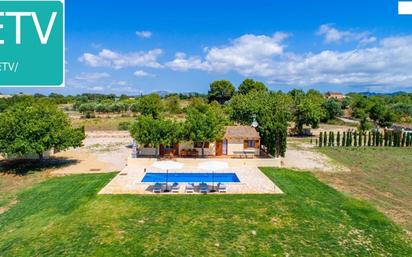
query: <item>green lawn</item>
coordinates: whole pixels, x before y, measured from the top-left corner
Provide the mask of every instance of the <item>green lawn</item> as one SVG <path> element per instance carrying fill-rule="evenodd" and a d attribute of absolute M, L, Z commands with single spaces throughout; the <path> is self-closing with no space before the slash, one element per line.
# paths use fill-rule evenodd
<path fill-rule="evenodd" d="M 78 175 L 50 179 L 20 193 L 17 198 L 19 202 L 0 216 L 0 256 L 7 256 L 208 256 L 307 256 L 412 256 L 412 244 L 401 229 L 367 203 L 349 198 L 320 182 L 310 173 L 298 172 L 282 169 L 264 168 L 263 171 L 285 191 L 285 195 L 201 195 L 173 196 L 95 195 L 115 174 Z"/>
<path fill-rule="evenodd" d="M 329 173 L 321 173 L 317 174 L 321 179 L 339 189 L 339 191 L 344 191 L 371 202 L 406 229 L 412 232 L 412 148 L 365 148 L 322 148 L 320 151 L 324 153 L 336 161 L 351 169 L 351 172 Z"/>

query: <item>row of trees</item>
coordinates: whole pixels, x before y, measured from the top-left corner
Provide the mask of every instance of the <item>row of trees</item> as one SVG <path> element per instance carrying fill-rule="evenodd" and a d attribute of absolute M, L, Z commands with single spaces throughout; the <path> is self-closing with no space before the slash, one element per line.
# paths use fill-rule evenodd
<path fill-rule="evenodd" d="M 358 119 L 362 122 L 360 126 L 364 129 L 369 129 L 374 126 L 389 127 L 395 122 L 408 123 L 412 122 L 412 94 L 402 93 L 394 95 L 380 95 L 366 96 L 361 94 L 351 93 L 345 103 L 350 108 L 353 117 Z M 370 123 L 372 120 L 374 124 Z"/>
<path fill-rule="evenodd" d="M 158 116 L 163 112 L 167 110 L 169 113 L 178 114 L 182 112 L 180 105 L 180 101 L 178 96 L 172 96 L 165 98 L 163 101 L 160 96 L 156 94 L 152 94 L 144 96 L 137 99 L 131 99 L 115 101 L 109 100 L 104 100 L 100 102 L 89 102 L 78 104 L 73 107 L 83 114 L 98 112 L 96 113 L 118 113 L 125 112 L 129 111 L 135 113 L 139 113 L 143 115 L 147 115 Z"/>
<path fill-rule="evenodd" d="M 336 133 L 331 131 L 332 132 L 321 132 L 318 139 L 316 140 L 316 144 L 320 147 L 341 147 L 360 147 L 364 146 L 373 147 L 412 147 L 412 134 L 400 131 L 385 130 L 383 133 L 377 130 L 369 131 L 352 131 L 350 130 L 341 134 L 340 130 Z"/>

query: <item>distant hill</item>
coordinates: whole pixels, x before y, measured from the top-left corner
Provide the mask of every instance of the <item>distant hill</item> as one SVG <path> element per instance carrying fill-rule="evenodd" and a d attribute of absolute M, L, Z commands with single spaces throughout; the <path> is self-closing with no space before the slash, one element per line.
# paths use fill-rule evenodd
<path fill-rule="evenodd" d="M 394 96 L 405 94 L 407 94 L 407 92 L 401 91 L 396 91 L 398 92 L 388 93 L 384 93 L 368 92 L 361 92 L 358 94 L 365 96 Z"/>

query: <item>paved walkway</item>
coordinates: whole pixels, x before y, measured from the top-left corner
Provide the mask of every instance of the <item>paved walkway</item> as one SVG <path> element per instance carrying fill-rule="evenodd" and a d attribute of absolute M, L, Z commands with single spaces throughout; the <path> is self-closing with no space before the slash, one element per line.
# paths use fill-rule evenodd
<path fill-rule="evenodd" d="M 225 183 L 227 186 L 227 194 L 278 194 L 283 192 L 277 186 L 258 169 L 258 167 L 280 167 L 280 159 L 218 159 L 228 163 L 229 168 L 219 172 L 235 172 L 241 183 Z M 143 183 L 141 182 L 146 172 L 165 172 L 150 166 L 157 160 L 150 158 L 129 158 L 127 166 L 105 187 L 98 194 L 153 194 L 151 190 L 153 183 Z M 198 163 L 208 161 L 212 159 L 192 159 L 180 158 L 175 161 L 184 163 L 183 169 L 177 171 L 180 172 L 206 172 L 201 170 L 197 169 Z M 183 182 L 181 186 L 180 194 L 184 194 L 185 185 Z M 172 170 L 168 172 L 176 172 Z"/>

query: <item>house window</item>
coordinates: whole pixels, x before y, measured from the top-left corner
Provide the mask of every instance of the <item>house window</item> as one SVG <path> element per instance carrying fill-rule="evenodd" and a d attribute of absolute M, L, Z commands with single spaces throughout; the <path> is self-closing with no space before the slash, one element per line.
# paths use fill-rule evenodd
<path fill-rule="evenodd" d="M 194 148 L 202 148 L 202 142 L 194 142 Z M 205 142 L 204 144 L 204 148 L 209 148 L 209 142 Z"/>
<path fill-rule="evenodd" d="M 254 140 L 245 140 L 245 146 L 247 146 L 247 148 L 255 148 L 256 144 L 256 141 Z"/>

